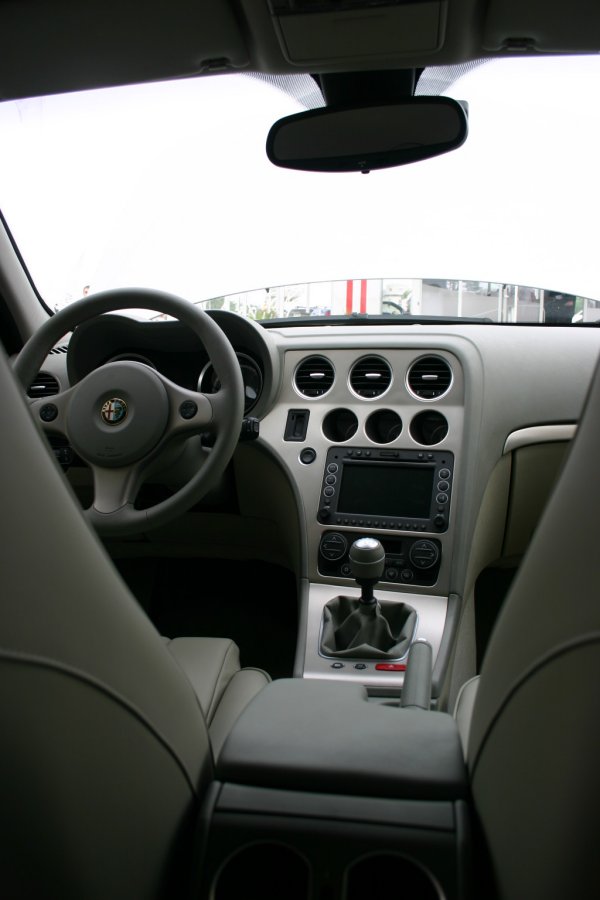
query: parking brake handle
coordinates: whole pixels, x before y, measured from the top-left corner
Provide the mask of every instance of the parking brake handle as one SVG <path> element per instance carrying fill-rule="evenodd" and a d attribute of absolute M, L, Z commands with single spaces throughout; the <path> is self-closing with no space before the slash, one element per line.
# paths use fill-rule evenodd
<path fill-rule="evenodd" d="M 404 678 L 400 703 L 400 707 L 429 710 L 431 703 L 432 677 L 432 662 L 433 656 L 431 644 L 424 640 L 418 640 L 412 643 L 408 655 L 407 666 Z"/>

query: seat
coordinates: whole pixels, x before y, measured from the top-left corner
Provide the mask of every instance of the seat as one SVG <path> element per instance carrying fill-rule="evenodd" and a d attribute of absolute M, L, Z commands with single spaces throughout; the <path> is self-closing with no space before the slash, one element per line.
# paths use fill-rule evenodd
<path fill-rule="evenodd" d="M 600 862 L 596 846 L 600 823 L 600 729 L 598 725 L 598 674 L 600 667 L 600 567 L 598 563 L 597 511 L 600 505 L 600 488 L 596 473 L 600 443 L 600 365 L 593 379 L 577 431 L 555 487 L 509 591 L 489 642 L 479 677 L 464 684 L 454 712 L 464 742 L 476 819 L 489 860 L 494 889 L 500 900 L 550 900 L 566 896 L 591 897 L 600 882 Z"/>
<path fill-rule="evenodd" d="M 0 556 L 2 593 L 0 627 L 0 706 L 3 736 L 0 746 L 2 812 L 0 816 L 0 879 L 4 896 L 14 898 L 174 898 L 187 890 L 194 827 L 205 790 L 213 777 L 213 761 L 238 713 L 269 679 L 263 671 L 240 669 L 237 646 L 227 640 L 184 638 L 167 641 L 160 636 L 125 586 L 97 537 L 88 526 L 54 459 L 47 453 L 4 355 L 0 350 L 0 379 L 6 428 L 0 451 L 3 523 Z"/>
<path fill-rule="evenodd" d="M 271 679 L 264 670 L 252 667 L 241 668 L 239 648 L 233 640 L 221 638 L 191 637 L 181 637 L 172 639 L 164 639 L 168 649 L 190 682 L 200 703 L 209 732 L 213 756 L 217 759 L 232 725 L 249 702 Z"/>

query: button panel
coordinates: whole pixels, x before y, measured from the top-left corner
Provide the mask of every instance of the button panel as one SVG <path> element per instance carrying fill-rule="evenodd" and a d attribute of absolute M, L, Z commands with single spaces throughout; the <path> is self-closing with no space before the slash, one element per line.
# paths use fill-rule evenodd
<path fill-rule="evenodd" d="M 411 584 L 430 587 L 436 583 L 440 567 L 442 554 L 440 541 L 428 538 L 389 536 L 378 535 L 385 552 L 384 571 L 379 583 Z M 357 532 L 345 532 L 327 531 L 320 537 L 318 567 L 321 575 L 332 577 L 353 578 L 348 556 L 350 545 L 365 533 Z"/>

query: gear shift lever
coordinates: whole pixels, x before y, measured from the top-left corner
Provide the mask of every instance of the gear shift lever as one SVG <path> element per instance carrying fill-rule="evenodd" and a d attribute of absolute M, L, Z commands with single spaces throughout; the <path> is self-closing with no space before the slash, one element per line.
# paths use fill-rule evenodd
<path fill-rule="evenodd" d="M 416 611 L 399 599 L 378 601 L 374 596 L 373 589 L 383 574 L 385 563 L 385 552 L 381 542 L 371 537 L 362 537 L 353 542 L 349 551 L 349 561 L 352 573 L 361 589 L 360 598 L 341 595 L 333 598 L 324 606 L 320 645 L 320 651 L 324 656 L 366 659 L 400 659 L 407 653 L 416 627 Z"/>
<path fill-rule="evenodd" d="M 381 543 L 376 539 L 369 537 L 357 539 L 351 546 L 349 552 L 349 560 L 352 572 L 361 589 L 360 603 L 369 605 L 377 602 L 373 593 L 374 586 L 380 579 L 383 573 L 385 562 L 385 552 Z"/>

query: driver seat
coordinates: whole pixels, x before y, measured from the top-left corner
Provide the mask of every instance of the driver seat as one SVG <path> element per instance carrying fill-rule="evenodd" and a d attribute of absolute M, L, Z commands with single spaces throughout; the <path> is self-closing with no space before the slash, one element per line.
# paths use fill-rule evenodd
<path fill-rule="evenodd" d="M 84 898 L 91 900 L 172 897 L 184 894 L 189 883 L 195 825 L 220 747 L 241 710 L 270 678 L 258 669 L 240 669 L 237 647 L 228 640 L 188 638 L 165 641 L 150 622 L 117 573 L 101 543 L 88 525 L 58 466 L 46 450 L 4 354 L 0 348 L 0 380 L 6 429 L 0 448 L 0 469 L 4 522 L 0 553 L 2 595 L 0 619 L 0 704 L 3 737 L 0 746 L 0 879 L 4 895 L 13 898 Z"/>

